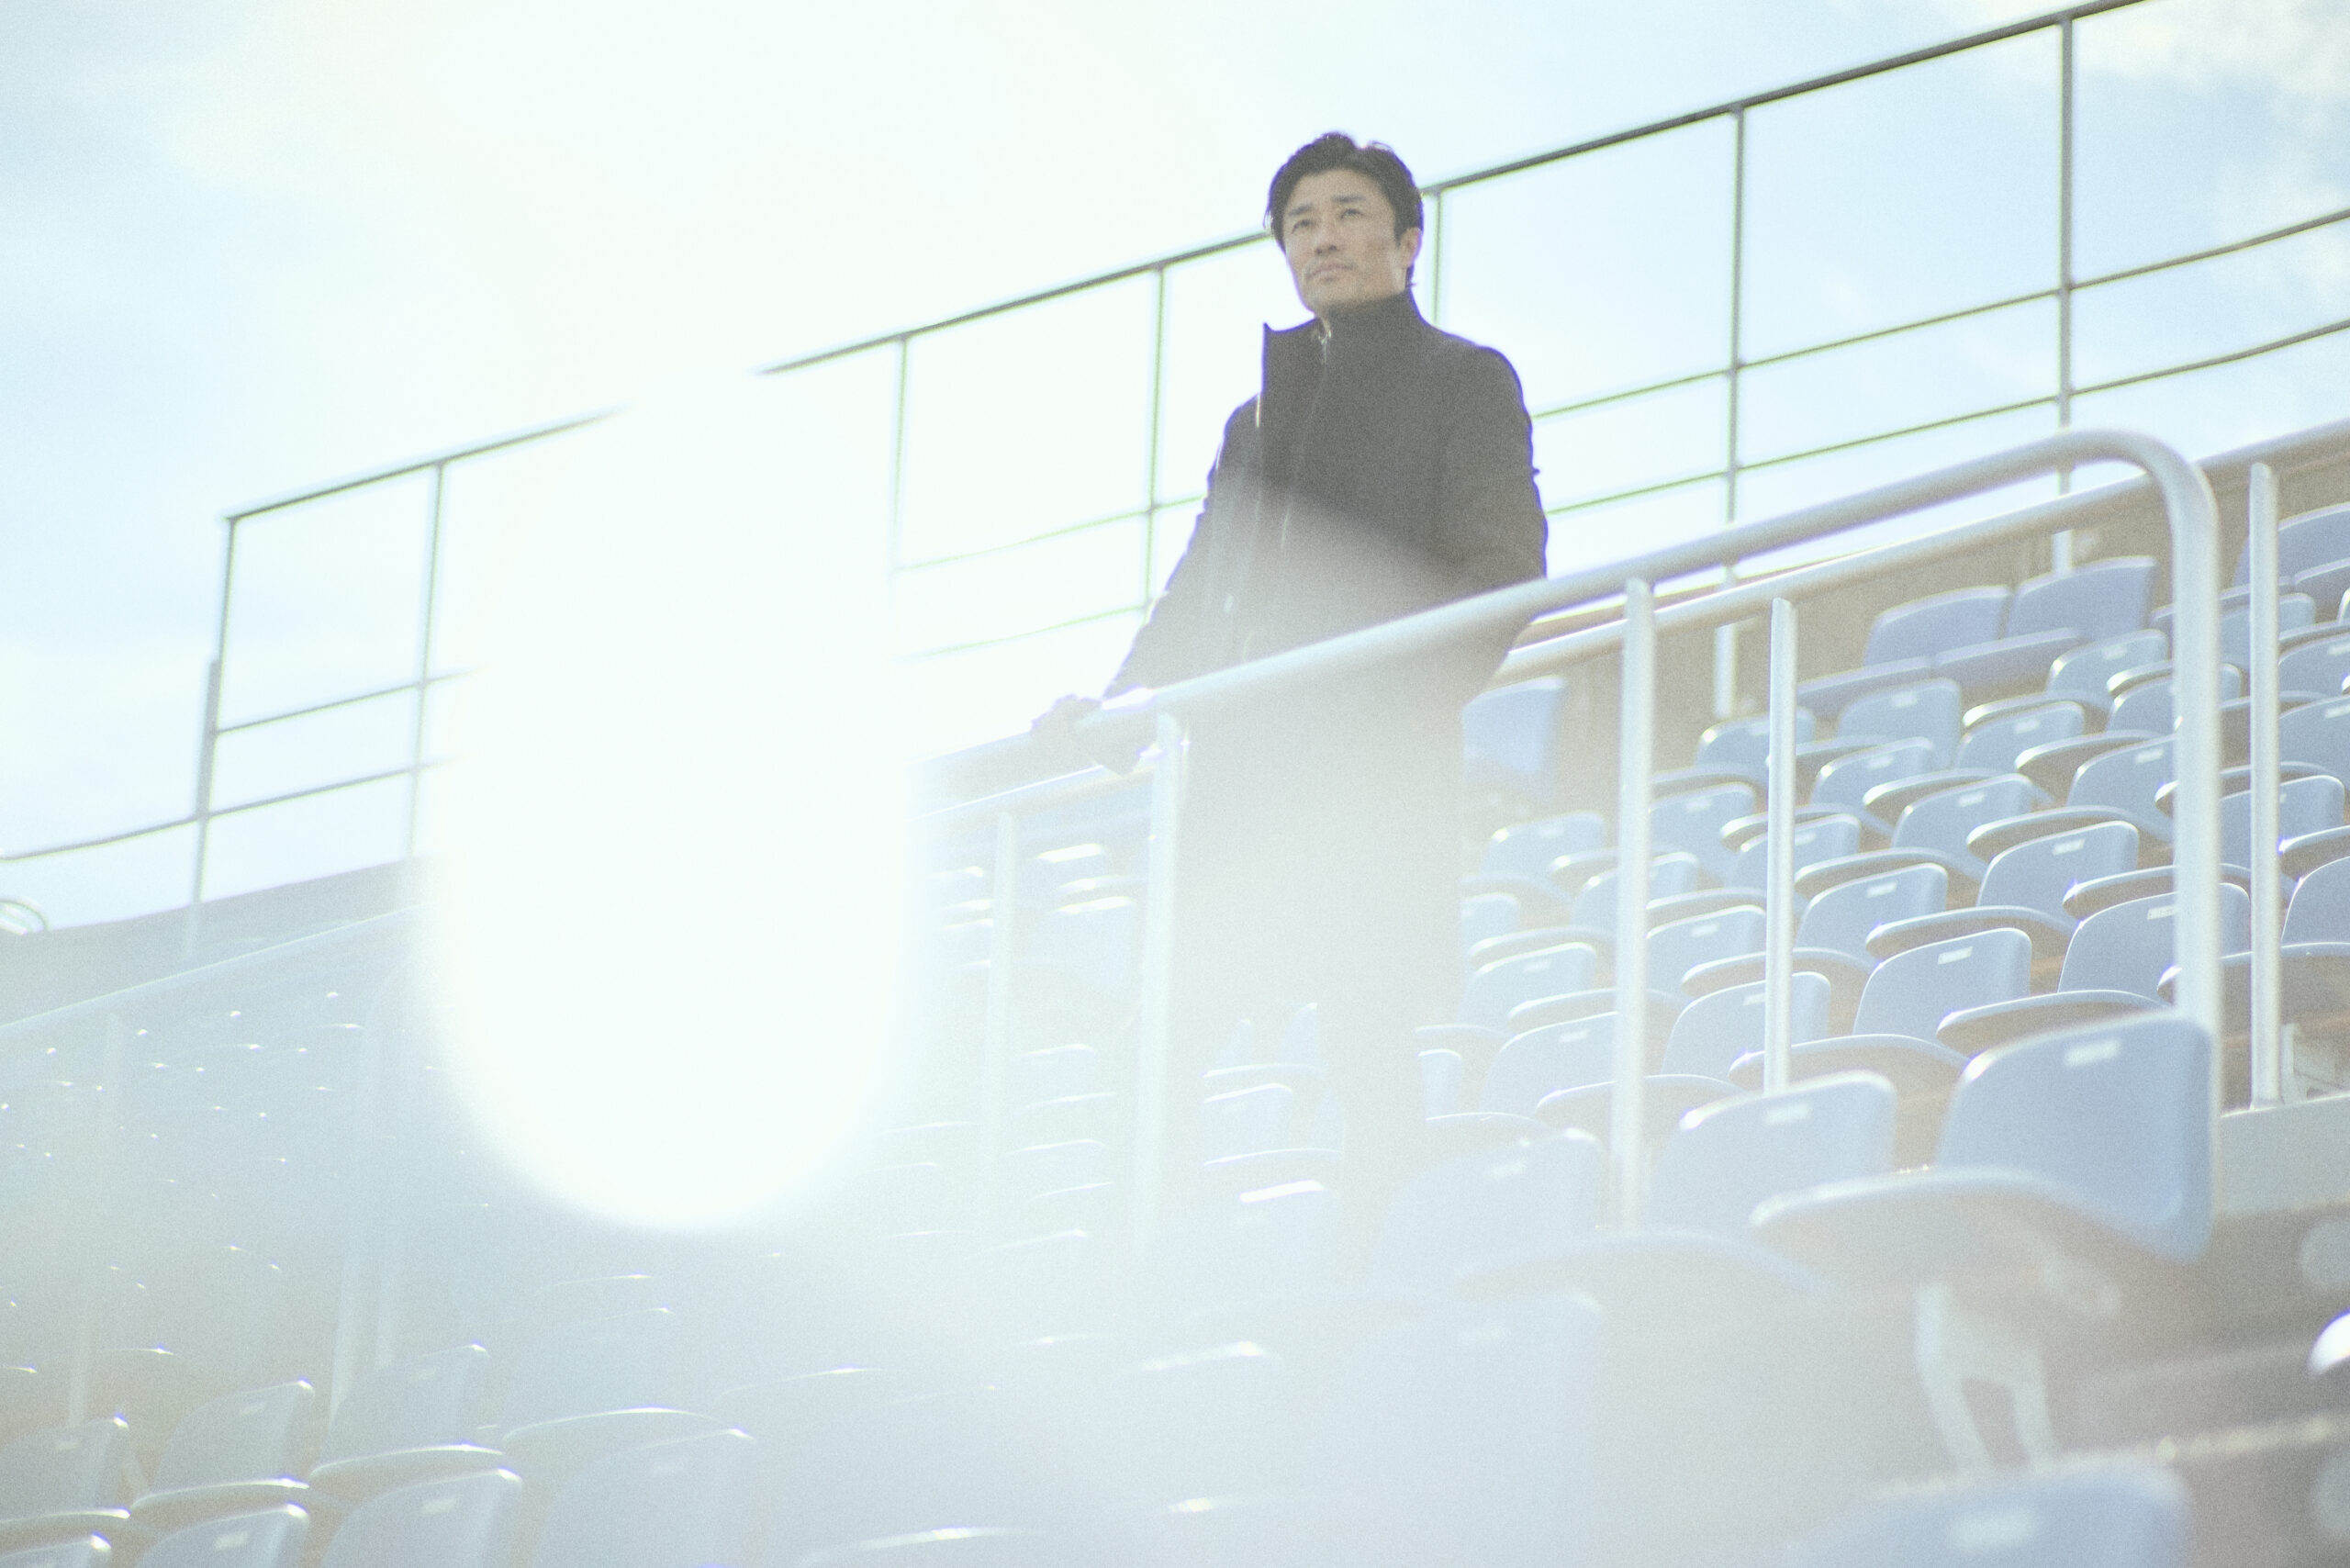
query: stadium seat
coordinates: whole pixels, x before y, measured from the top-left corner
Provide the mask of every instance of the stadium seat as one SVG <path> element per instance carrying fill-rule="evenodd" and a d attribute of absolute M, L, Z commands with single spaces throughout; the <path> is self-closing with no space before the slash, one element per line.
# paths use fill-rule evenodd
<path fill-rule="evenodd" d="M 2109 557 L 2032 578 L 2017 586 L 2003 629 L 2003 635 L 2010 638 L 2070 628 L 2094 644 L 2141 630 L 2145 625 L 2158 564 L 2152 556 Z"/>
<path fill-rule="evenodd" d="M 1553 677 L 1486 691 L 1464 705 L 1461 716 L 1466 778 L 1472 789 L 1496 790 L 1538 810 L 1550 804 L 1559 778 L 1558 749 L 1565 681 Z"/>
<path fill-rule="evenodd" d="M 114 1559 L 113 1549 L 107 1541 L 96 1536 L 86 1536 L 78 1540 L 0 1554 L 0 1568 L 108 1568 Z"/>
<path fill-rule="evenodd" d="M 1649 932 L 1647 958 L 1651 989 L 1687 999 L 1681 981 L 1692 969 L 1718 959 L 1762 951 L 1765 929 L 1764 913 L 1758 906 L 1744 905 L 1658 927 Z"/>
<path fill-rule="evenodd" d="M 1576 1240 L 1595 1232 L 1607 1191 L 1606 1159 L 1599 1143 L 1579 1132 L 1569 1131 L 1516 1147 L 1476 1152 L 1445 1161 L 1414 1179 L 1390 1205 L 1371 1261 L 1367 1282 L 1375 1289 L 1407 1294 L 1449 1294 L 1460 1271 L 1517 1252 Z"/>
<path fill-rule="evenodd" d="M 2285 761 L 2310 763 L 2338 778 L 2350 783 L 2350 699 L 2311 703 L 2287 711 L 2278 717 L 2279 756 Z"/>
<path fill-rule="evenodd" d="M 2280 783 L 2277 805 L 2279 843 L 2321 831 L 2343 826 L 2344 788 L 2341 779 L 2327 773 L 2288 780 Z M 2251 813 L 2252 796 L 2248 790 L 2224 795 L 2221 801 L 2221 857 L 2224 864 L 2249 868 L 2252 864 Z"/>
<path fill-rule="evenodd" d="M 2086 729 L 2086 710 L 2080 702 L 2068 700 L 2043 701 L 2009 711 L 1969 728 L 1956 748 L 1953 764 L 1956 769 L 1998 774 L 2011 771 L 2022 752 L 2057 741 L 2077 738 Z"/>
<path fill-rule="evenodd" d="M 1572 906 L 1572 924 L 1579 927 L 1612 934 L 1615 925 L 1617 873 L 1611 868 L 1591 878 L 1576 894 Z M 1698 857 L 1686 852 L 1670 851 L 1656 854 L 1652 858 L 1650 884 L 1650 902 L 1697 890 L 1701 868 Z"/>
<path fill-rule="evenodd" d="M 1897 1096 L 1892 1084 L 1873 1073 L 1851 1072 L 1818 1077 L 1776 1094 L 1751 1095 L 1691 1112 L 1679 1133 L 1660 1148 L 1651 1179 L 1645 1223 L 1650 1228 L 1692 1230 L 1743 1244 L 1754 1209 L 1766 1199 L 1830 1182 L 1882 1174 L 1892 1169 Z"/>
<path fill-rule="evenodd" d="M 1541 1026 L 1512 1037 L 1494 1058 L 1484 1077 L 1478 1101 L 1479 1109 L 1531 1116 L 1542 1100 L 1556 1090 L 1607 1081 L 1614 1074 L 1615 1014 L 1604 1013 L 1583 1018 Z"/>
<path fill-rule="evenodd" d="M 1603 848 L 1607 841 L 1606 821 L 1593 812 L 1572 812 L 1515 824 L 1496 831 L 1484 848 L 1479 869 L 1487 875 L 1544 876 L 1554 862 L 1564 856 Z"/>
<path fill-rule="evenodd" d="M 319 1568 L 503 1568 L 511 1561 L 520 1507 L 521 1482 L 510 1472 L 493 1470 L 399 1487 L 378 1495 L 355 1508 L 336 1527 Z"/>
<path fill-rule="evenodd" d="M 187 1526 L 152 1543 L 140 1560 L 154 1568 L 295 1568 L 301 1560 L 309 1518 L 300 1507 L 289 1505 L 261 1511 L 243 1512 Z"/>
<path fill-rule="evenodd" d="M 1873 738 L 1883 741 L 1922 739 L 1931 743 L 1934 767 L 1950 767 L 1960 731 L 1961 694 L 1956 682 L 1938 679 L 1919 682 L 1874 694 L 1849 704 L 1838 720 L 1839 739 Z"/>
<path fill-rule="evenodd" d="M 2165 1012 L 2032 1038 L 1976 1058 L 1951 1099 L 1932 1168 L 1840 1183 L 1767 1200 L 1753 1215 L 1752 1233 L 1764 1245 L 1858 1288 L 1918 1293 L 1919 1360 L 1930 1405 L 1954 1459 L 1974 1468 L 1987 1468 L 1987 1452 L 1961 1383 L 1985 1376 L 2009 1391 L 2018 1438 L 2036 1461 L 2054 1454 L 2043 1377 L 2031 1338 L 2007 1334 L 2008 1353 L 1986 1365 L 1968 1349 L 1992 1336 L 1966 1331 L 1987 1312 L 2087 1349 L 2178 1326 L 2173 1297 L 2208 1245 L 2212 1224 L 2210 1090 L 2212 1044 L 2190 1020 Z"/>
<path fill-rule="evenodd" d="M 2281 521 L 2277 532 L 2277 560 L 2280 576 L 2288 578 L 2309 568 L 2350 558 L 2350 504 L 2324 508 Z M 2240 554 L 2232 583 L 2240 586 L 2250 583 L 2250 554 L 2248 546 Z"/>
<path fill-rule="evenodd" d="M 2111 751 L 2082 763 L 2065 799 L 2066 807 L 2103 811 L 2138 829 L 2142 858 L 2146 854 L 2150 839 L 2166 846 L 2171 835 L 2168 815 L 2160 810 L 2156 801 L 2161 788 L 2174 777 L 2173 741 L 2167 737 Z"/>
<path fill-rule="evenodd" d="M 2293 889 L 2281 930 L 2279 955 L 2280 1022 L 2305 1025 L 2339 1019 L 2350 1010 L 2350 858 L 2339 858 L 2314 868 Z M 2226 1031 L 2238 1036 L 2248 1030 L 2250 954 L 2239 951 L 2223 957 L 2221 977 Z M 2159 990 L 2166 1001 L 2175 993 L 2176 971 L 2165 975 Z"/>
<path fill-rule="evenodd" d="M 1927 657 L 1953 647 L 1993 641 L 2000 634 L 2013 594 L 2004 586 L 1987 586 L 1949 591 L 1898 605 L 1878 614 L 1872 625 L 1863 652 L 1863 666 L 1876 666 L 1905 659 Z"/>
<path fill-rule="evenodd" d="M 2111 700 L 2108 683 L 2113 675 L 2169 658 L 2167 634 L 2153 630 L 2123 633 L 2074 649 L 2053 662 L 2045 689 L 2048 696 L 2075 699 L 2100 713 L 2109 711 Z"/>
<path fill-rule="evenodd" d="M 74 1426 L 46 1428 L 24 1435 L 0 1449 L 0 1549 L 73 1540 L 94 1534 L 111 1540 L 129 1529 L 129 1468 L 132 1451 L 129 1428 L 118 1417 Z"/>
<path fill-rule="evenodd" d="M 1962 1488 L 1922 1493 L 1871 1505 L 1800 1542 L 1786 1557 L 1787 1568 L 1874 1568 L 1897 1562 L 1906 1568 L 2183 1568 L 2188 1559 L 2189 1506 L 2186 1489 L 2171 1473 L 2151 1464 L 2135 1463 L 1998 1479 Z"/>
<path fill-rule="evenodd" d="M 1705 872 L 1717 882 L 1726 881 L 1733 867 L 1732 852 L 1721 842 L 1720 830 L 1726 823 L 1753 814 L 1759 808 L 1759 795 L 1755 786 L 1735 782 L 1662 798 L 1652 806 L 1651 820 L 1652 842 L 1659 852 L 1680 850 L 1695 855 Z"/>
<path fill-rule="evenodd" d="M 132 1520 L 142 1529 L 162 1534 L 207 1518 L 304 1502 L 309 1489 L 297 1477 L 305 1467 L 305 1447 L 314 1394 L 308 1383 L 297 1381 L 270 1388 L 237 1393 L 208 1403 L 184 1418 L 173 1432 L 150 1486 L 132 1505 Z"/>
<path fill-rule="evenodd" d="M 1920 776 L 1937 768 L 1947 756 L 1949 749 L 1921 737 L 1886 743 L 1836 760 L 1822 768 L 1813 786 L 1808 803 L 1863 814 L 1863 801 L 1871 790 L 1885 783 Z"/>
<path fill-rule="evenodd" d="M 2282 654 L 2277 667 L 2278 687 L 2281 691 L 2304 690 L 2331 695 L 2342 692 L 2345 679 L 2350 681 L 2350 631 L 2337 631 L 2336 634 L 2300 644 Z M 2350 584 L 2345 584 L 2344 592 L 2350 592 Z"/>
<path fill-rule="evenodd" d="M 743 1562 L 754 1529 L 752 1439 L 739 1431 L 714 1430 L 611 1451 L 585 1467 L 554 1496 L 531 1560 L 532 1568 L 686 1568 Z"/>
<path fill-rule="evenodd" d="M 1513 1009 L 1525 1002 L 1588 990 L 1593 986 L 1598 970 L 1598 952 L 1588 945 L 1571 944 L 1489 964 L 1472 975 L 1464 990 L 1457 1018 L 1460 1023 L 1487 1027 L 1504 1027 Z"/>
<path fill-rule="evenodd" d="M 1332 1499 L 1335 1561 L 1407 1562 L 1427 1568 L 1523 1568 L 1560 1559 L 1594 1504 L 1590 1473 L 1600 1338 L 1600 1315 L 1588 1302 L 1571 1295 L 1538 1295 L 1495 1302 L 1449 1305 L 1364 1339 L 1352 1348 L 1339 1372 L 1310 1462 L 1317 1490 Z"/>
<path fill-rule="evenodd" d="M 1741 779 L 1759 789 L 1766 781 L 1769 731 L 1767 717 L 1729 721 L 1710 726 L 1701 736 L 1687 774 L 1707 776 L 1718 783 L 1725 778 Z M 1816 739 L 1816 719 L 1810 711 L 1798 706 L 1796 717 L 1796 735 L 1799 745 Z M 1660 788 L 1663 779 L 1671 775 L 1660 775 Z"/>
<path fill-rule="evenodd" d="M 2002 637 L 1993 642 L 1950 649 L 1934 656 L 1934 675 L 1958 683 L 1970 704 L 2042 689 L 2053 660 L 2082 643 L 2082 635 L 2072 628 Z"/>
<path fill-rule="evenodd" d="M 1869 935 L 1882 925 L 1941 913 L 1946 905 L 1950 872 L 1941 864 L 1921 863 L 1877 876 L 1843 882 L 1817 895 L 1805 909 L 1796 931 L 1796 946 L 1840 953 L 1863 970 L 1874 969 L 1877 960 L 1868 945 Z"/>
<path fill-rule="evenodd" d="M 1799 874 L 1803 868 L 1817 862 L 1845 858 L 1857 853 L 1860 847 L 1861 823 L 1851 813 L 1840 813 L 1798 825 L 1792 834 L 1794 866 Z M 1740 846 L 1734 857 L 1731 876 L 1724 879 L 1728 886 L 1756 889 L 1765 888 L 1767 878 L 1767 834 L 1758 834 Z"/>
<path fill-rule="evenodd" d="M 1482 893 L 1463 899 L 1461 902 L 1461 936 L 1464 954 L 1474 949 L 1479 943 L 1518 930 L 1520 909 L 1516 900 L 1500 893 Z"/>
<path fill-rule="evenodd" d="M 1972 1055 L 2004 1042 L 2050 1030 L 2079 1026 L 2160 1007 L 2160 980 L 2175 960 L 2175 900 L 2168 894 L 2112 905 L 2081 920 L 2070 939 L 2055 991 L 1972 1007 L 1947 1019 L 1941 1035 L 1943 1043 Z M 2248 946 L 2249 900 L 2244 890 L 2230 883 L 2221 885 L 2221 942 L 2222 953 L 2240 952 Z"/>
<path fill-rule="evenodd" d="M 1793 1070 L 1801 1079 L 1853 1069 L 1883 1073 L 1906 1095 L 1940 1093 L 1955 1081 L 1965 1060 L 1937 1036 L 1946 1018 L 2029 994 L 2031 940 L 2019 930 L 2001 928 L 1913 948 L 1884 960 L 1871 975 L 1862 995 L 1852 1034 L 1797 1046 L 1793 1054 Z M 1734 1081 L 1749 1084 L 1760 1082 L 1760 1055 L 1742 1058 L 1733 1069 Z"/>
<path fill-rule="evenodd" d="M 534 1484 L 557 1486 L 589 1461 L 620 1449 L 708 1430 L 711 1422 L 690 1409 L 693 1372 L 685 1325 L 671 1308 L 655 1308 L 563 1326 L 522 1350 L 510 1370 L 500 1408 L 498 1448 L 507 1464 Z"/>
<path fill-rule="evenodd" d="M 2029 813 L 2046 801 L 2041 790 L 2022 774 L 2008 774 L 1930 795 L 1909 804 L 1894 828 L 1892 848 L 1927 852 L 1954 875 L 1979 884 L 1987 864 L 1970 846 L 1970 835 L 1983 824 Z"/>
<path fill-rule="evenodd" d="M 1674 1022 L 1661 1065 L 1662 1073 L 1727 1080 L 1734 1064 L 1742 1057 L 1763 1049 L 1765 987 L 1760 980 L 1717 990 L 1693 1002 Z M 1800 1044 L 1830 1034 L 1830 982 L 1818 973 L 1798 970 L 1791 978 L 1792 1041 Z"/>
<path fill-rule="evenodd" d="M 2064 911 L 2064 897 L 2078 883 L 2135 868 L 2137 857 L 2136 833 L 2125 823 L 2103 823 L 2076 832 L 2027 840 L 2001 852 L 1986 869 L 1975 905 L 1964 910 L 1931 913 L 1886 924 L 1868 937 L 1869 951 L 1879 959 L 1920 945 L 2001 926 L 2021 930 L 2032 940 L 2035 969 L 2060 964 L 2076 922 Z"/>

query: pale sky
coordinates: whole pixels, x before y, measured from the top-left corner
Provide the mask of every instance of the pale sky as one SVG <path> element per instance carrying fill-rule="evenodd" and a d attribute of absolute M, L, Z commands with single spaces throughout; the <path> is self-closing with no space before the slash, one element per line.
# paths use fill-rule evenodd
<path fill-rule="evenodd" d="M 851 7 L 688 1 L 657 7 L 543 0 L 94 0 L 0 10 L 0 847 L 14 851 L 184 812 L 218 591 L 221 511 L 387 463 L 957 311 L 1250 229 L 1270 169 L 1298 142 L 1333 126 L 1391 141 L 1430 180 L 2047 10 L 2006 0 L 1459 0 L 1329 7 L 1214 0 L 1161 7 L 1069 0 Z M 2230 87 L 2266 84 L 2292 114 L 2333 115 L 2350 70 L 2336 0 L 2263 0 L 2222 51 L 2150 31 L 2145 69 Z"/>

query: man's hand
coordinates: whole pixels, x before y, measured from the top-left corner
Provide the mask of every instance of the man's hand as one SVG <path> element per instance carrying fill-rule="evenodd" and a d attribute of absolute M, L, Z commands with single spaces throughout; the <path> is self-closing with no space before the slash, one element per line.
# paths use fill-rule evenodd
<path fill-rule="evenodd" d="M 1123 775 L 1136 767 L 1142 748 L 1141 743 L 1106 745 L 1098 741 L 1080 738 L 1074 726 L 1102 707 L 1099 699 L 1067 694 L 1058 700 L 1032 722 L 1032 732 L 1041 740 Z"/>

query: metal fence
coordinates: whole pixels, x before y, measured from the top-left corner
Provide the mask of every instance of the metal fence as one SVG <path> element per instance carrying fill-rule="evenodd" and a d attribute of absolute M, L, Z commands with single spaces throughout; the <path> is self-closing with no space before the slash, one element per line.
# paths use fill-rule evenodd
<path fill-rule="evenodd" d="M 2049 15 L 1431 184 L 1422 300 L 1432 319 L 1509 353 L 1527 384 L 1559 571 L 1621 551 L 1606 540 L 1663 545 L 2087 420 L 2126 416 L 2133 391 L 2202 386 L 2236 363 L 2350 337 L 2326 290 L 2291 291 L 2228 270 L 2302 266 L 2301 247 L 2350 238 L 2350 207 L 2311 211 L 2209 244 L 2162 247 L 2114 218 L 2141 178 L 2102 57 L 2112 28 L 2188 0 L 2092 0 Z M 897 650 L 934 750 L 1003 734 L 1057 694 L 1102 678 L 1185 542 L 1223 415 L 1254 386 L 1257 321 L 1298 314 L 1270 241 L 1248 234 L 952 318 L 769 366 L 760 375 L 825 404 L 848 434 L 826 460 L 869 478 L 875 503 L 857 523 L 888 530 Z M 139 858 L 130 902 L 153 910 L 413 855 L 427 838 L 439 709 L 468 662 L 447 631 L 449 600 L 476 591 L 469 540 L 532 487 L 533 461 L 604 418 L 594 414 L 270 501 L 229 515 L 218 627 L 190 812 L 170 822 L 6 857 L 19 874 Z M 1736 700 L 1735 639 L 1717 635 L 1716 710 Z M 2213 304 L 2248 286 L 2283 309 L 2244 317 Z M 1052 450 L 1037 451 L 1038 390 L 1051 395 Z M 2030 499 L 2012 489 L 1973 501 L 1983 515 Z"/>

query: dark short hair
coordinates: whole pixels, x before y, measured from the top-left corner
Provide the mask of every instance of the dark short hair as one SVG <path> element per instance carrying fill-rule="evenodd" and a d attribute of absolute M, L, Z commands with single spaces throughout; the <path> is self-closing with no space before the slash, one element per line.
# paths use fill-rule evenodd
<path fill-rule="evenodd" d="M 1315 139 L 1292 153 L 1275 174 L 1269 190 L 1265 220 L 1278 242 L 1281 234 L 1281 215 L 1296 185 L 1309 175 L 1342 169 L 1365 174 L 1377 184 L 1394 214 L 1395 237 L 1423 226 L 1423 206 L 1419 189 L 1406 166 L 1391 147 L 1380 142 L 1359 143 L 1344 132 L 1331 131 Z"/>

